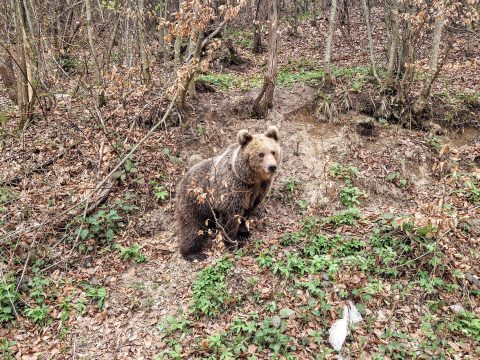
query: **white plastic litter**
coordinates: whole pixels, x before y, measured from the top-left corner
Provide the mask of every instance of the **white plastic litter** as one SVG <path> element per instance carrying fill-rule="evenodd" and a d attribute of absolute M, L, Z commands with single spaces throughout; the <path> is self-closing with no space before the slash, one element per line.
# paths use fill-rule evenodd
<path fill-rule="evenodd" d="M 343 314 L 342 318 L 334 322 L 329 331 L 329 341 L 332 346 L 335 350 L 340 351 L 346 338 L 350 331 L 350 327 L 355 324 L 362 321 L 362 317 L 355 306 L 351 301 L 348 301 L 348 305 L 344 306 Z"/>
<path fill-rule="evenodd" d="M 456 313 L 460 313 L 465 312 L 465 309 L 462 304 L 456 303 L 458 304 L 451 305 L 450 307 L 452 311 Z"/>

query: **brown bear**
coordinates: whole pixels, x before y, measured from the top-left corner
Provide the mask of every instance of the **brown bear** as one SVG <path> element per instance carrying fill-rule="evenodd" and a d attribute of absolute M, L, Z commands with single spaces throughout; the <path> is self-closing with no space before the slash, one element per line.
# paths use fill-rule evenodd
<path fill-rule="evenodd" d="M 265 198 L 270 189 L 281 160 L 281 153 L 278 130 L 276 126 L 270 126 L 264 134 L 252 134 L 245 130 L 240 130 L 237 135 L 238 143 L 230 145 L 221 155 L 201 161 L 190 169 L 179 184 L 177 190 L 177 196 L 176 215 L 181 254 L 187 259 L 191 260 L 196 259 L 202 260 L 206 257 L 201 253 L 204 243 L 208 240 L 209 229 L 215 228 L 219 230 L 226 245 L 230 245 L 234 242 L 241 246 L 250 236 L 245 220 Z"/>

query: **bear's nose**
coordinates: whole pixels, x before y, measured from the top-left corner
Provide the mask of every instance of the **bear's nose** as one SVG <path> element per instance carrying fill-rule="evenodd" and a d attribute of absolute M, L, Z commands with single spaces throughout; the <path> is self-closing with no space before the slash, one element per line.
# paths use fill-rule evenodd
<path fill-rule="evenodd" d="M 277 167 L 276 165 L 270 165 L 268 168 L 271 173 L 274 173 L 276 171 Z"/>

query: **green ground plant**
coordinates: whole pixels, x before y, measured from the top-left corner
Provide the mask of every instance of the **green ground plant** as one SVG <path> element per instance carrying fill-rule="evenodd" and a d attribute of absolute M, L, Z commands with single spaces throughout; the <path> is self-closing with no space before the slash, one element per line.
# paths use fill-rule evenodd
<path fill-rule="evenodd" d="M 15 310 L 18 299 L 18 295 L 13 277 L 11 274 L 7 274 L 4 281 L 0 281 L 0 324 L 8 322 L 15 318 Z"/>
<path fill-rule="evenodd" d="M 92 302 L 96 303 L 97 307 L 101 310 L 104 308 L 106 299 L 108 295 L 107 290 L 105 287 L 97 286 L 89 284 L 85 284 L 85 291 L 87 298 L 91 299 Z"/>
<path fill-rule="evenodd" d="M 16 359 L 13 348 L 16 343 L 15 341 L 10 341 L 6 338 L 2 338 L 0 342 L 0 360 L 12 360 Z"/>
<path fill-rule="evenodd" d="M 232 296 L 227 289 L 226 276 L 232 268 L 232 261 L 227 258 L 224 258 L 214 265 L 206 268 L 200 272 L 199 276 L 192 285 L 192 300 L 190 306 L 192 313 L 196 316 L 202 316 L 213 317 L 224 308 L 226 301 Z"/>
<path fill-rule="evenodd" d="M 93 214 L 86 217 L 85 219 L 81 216 L 76 218 L 69 226 L 75 228 L 75 238 L 77 237 L 81 240 L 78 245 L 79 251 L 93 251 L 95 243 L 104 246 L 109 246 L 113 245 L 114 238 L 126 225 L 126 216 L 138 208 L 131 203 L 132 197 L 128 192 L 124 198 L 116 200 L 113 206 L 105 205 L 101 206 L 99 210 Z M 74 239 L 73 235 L 70 239 Z"/>
<path fill-rule="evenodd" d="M 125 247 L 118 244 L 115 244 L 115 248 L 119 251 L 121 255 L 124 260 L 133 260 L 138 263 L 142 263 L 147 261 L 147 257 L 143 254 L 141 250 L 141 246 L 138 244 L 134 244 L 130 246 Z"/>
<path fill-rule="evenodd" d="M 157 201 L 161 202 L 169 198 L 169 192 L 165 185 L 159 184 L 157 180 L 154 179 L 150 181 L 150 185 L 152 186 L 153 195 Z"/>

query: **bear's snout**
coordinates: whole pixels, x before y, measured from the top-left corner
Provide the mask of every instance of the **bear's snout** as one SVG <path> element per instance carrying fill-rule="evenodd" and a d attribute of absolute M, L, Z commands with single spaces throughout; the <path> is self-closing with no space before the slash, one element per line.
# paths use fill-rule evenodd
<path fill-rule="evenodd" d="M 269 172 L 271 173 L 275 173 L 276 169 L 277 171 L 277 166 L 275 165 L 270 165 L 268 168 Z"/>

